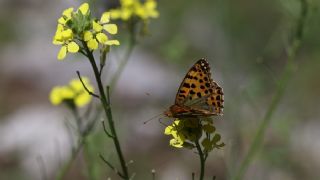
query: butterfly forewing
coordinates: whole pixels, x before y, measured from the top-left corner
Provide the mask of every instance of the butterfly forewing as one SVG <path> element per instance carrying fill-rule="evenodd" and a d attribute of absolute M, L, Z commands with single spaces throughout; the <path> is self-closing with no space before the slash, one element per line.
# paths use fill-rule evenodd
<path fill-rule="evenodd" d="M 175 104 L 181 106 L 186 106 L 203 113 L 211 113 L 211 115 L 218 115 L 222 114 L 223 102 L 223 95 L 222 88 L 218 86 L 218 84 L 211 79 L 210 67 L 208 63 L 205 59 L 201 59 L 196 62 L 188 72 L 181 84 L 177 93 L 176 97 Z"/>

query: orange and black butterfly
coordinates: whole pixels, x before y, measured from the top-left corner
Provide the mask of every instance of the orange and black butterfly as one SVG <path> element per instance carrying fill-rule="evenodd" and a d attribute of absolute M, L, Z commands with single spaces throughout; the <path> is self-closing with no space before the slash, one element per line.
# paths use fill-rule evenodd
<path fill-rule="evenodd" d="M 209 64 L 206 59 L 202 58 L 195 63 L 188 72 L 182 82 L 179 88 L 175 99 L 175 103 L 166 112 L 165 110 L 164 114 L 169 117 L 184 119 L 182 118 L 196 118 L 207 117 L 217 115 L 222 115 L 223 105 L 224 100 L 223 97 L 223 93 L 222 89 L 216 82 L 212 80 L 211 75 L 210 68 Z"/>

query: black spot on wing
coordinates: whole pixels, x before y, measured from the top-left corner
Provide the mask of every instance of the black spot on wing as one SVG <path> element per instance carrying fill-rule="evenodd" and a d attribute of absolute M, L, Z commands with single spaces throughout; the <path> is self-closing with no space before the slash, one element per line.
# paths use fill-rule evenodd
<path fill-rule="evenodd" d="M 190 84 L 189 83 L 185 83 L 184 82 L 183 87 L 190 88 Z"/>

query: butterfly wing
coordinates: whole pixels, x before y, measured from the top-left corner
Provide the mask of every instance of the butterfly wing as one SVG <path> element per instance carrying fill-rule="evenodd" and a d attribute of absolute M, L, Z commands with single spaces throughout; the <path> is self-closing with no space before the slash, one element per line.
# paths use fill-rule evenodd
<path fill-rule="evenodd" d="M 201 113 L 209 115 L 221 115 L 223 107 L 223 92 L 221 87 L 217 83 L 212 80 L 211 75 L 209 63 L 203 58 L 195 63 L 188 72 L 182 82 L 176 95 L 175 104 L 181 106 L 186 106 L 191 108 L 195 112 Z"/>

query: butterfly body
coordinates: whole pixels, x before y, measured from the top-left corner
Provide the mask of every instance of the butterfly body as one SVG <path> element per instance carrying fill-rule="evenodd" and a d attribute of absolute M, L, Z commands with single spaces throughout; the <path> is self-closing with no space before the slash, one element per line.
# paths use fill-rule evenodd
<path fill-rule="evenodd" d="M 193 108 L 186 106 L 172 105 L 164 114 L 169 117 L 174 118 L 181 118 L 179 119 L 187 118 L 191 118 L 196 116 L 199 117 L 206 117 L 214 115 L 218 115 L 216 113 L 210 112 L 211 111 L 195 108 Z"/>
<path fill-rule="evenodd" d="M 222 89 L 217 83 L 212 80 L 211 75 L 209 63 L 203 58 L 195 63 L 188 72 L 181 84 L 177 93 L 175 101 L 175 104 L 170 107 L 169 110 L 165 111 L 164 114 L 169 117 L 182 119 L 185 118 L 192 118 L 209 117 L 215 115 L 222 115 L 223 103 L 224 102 Z"/>

